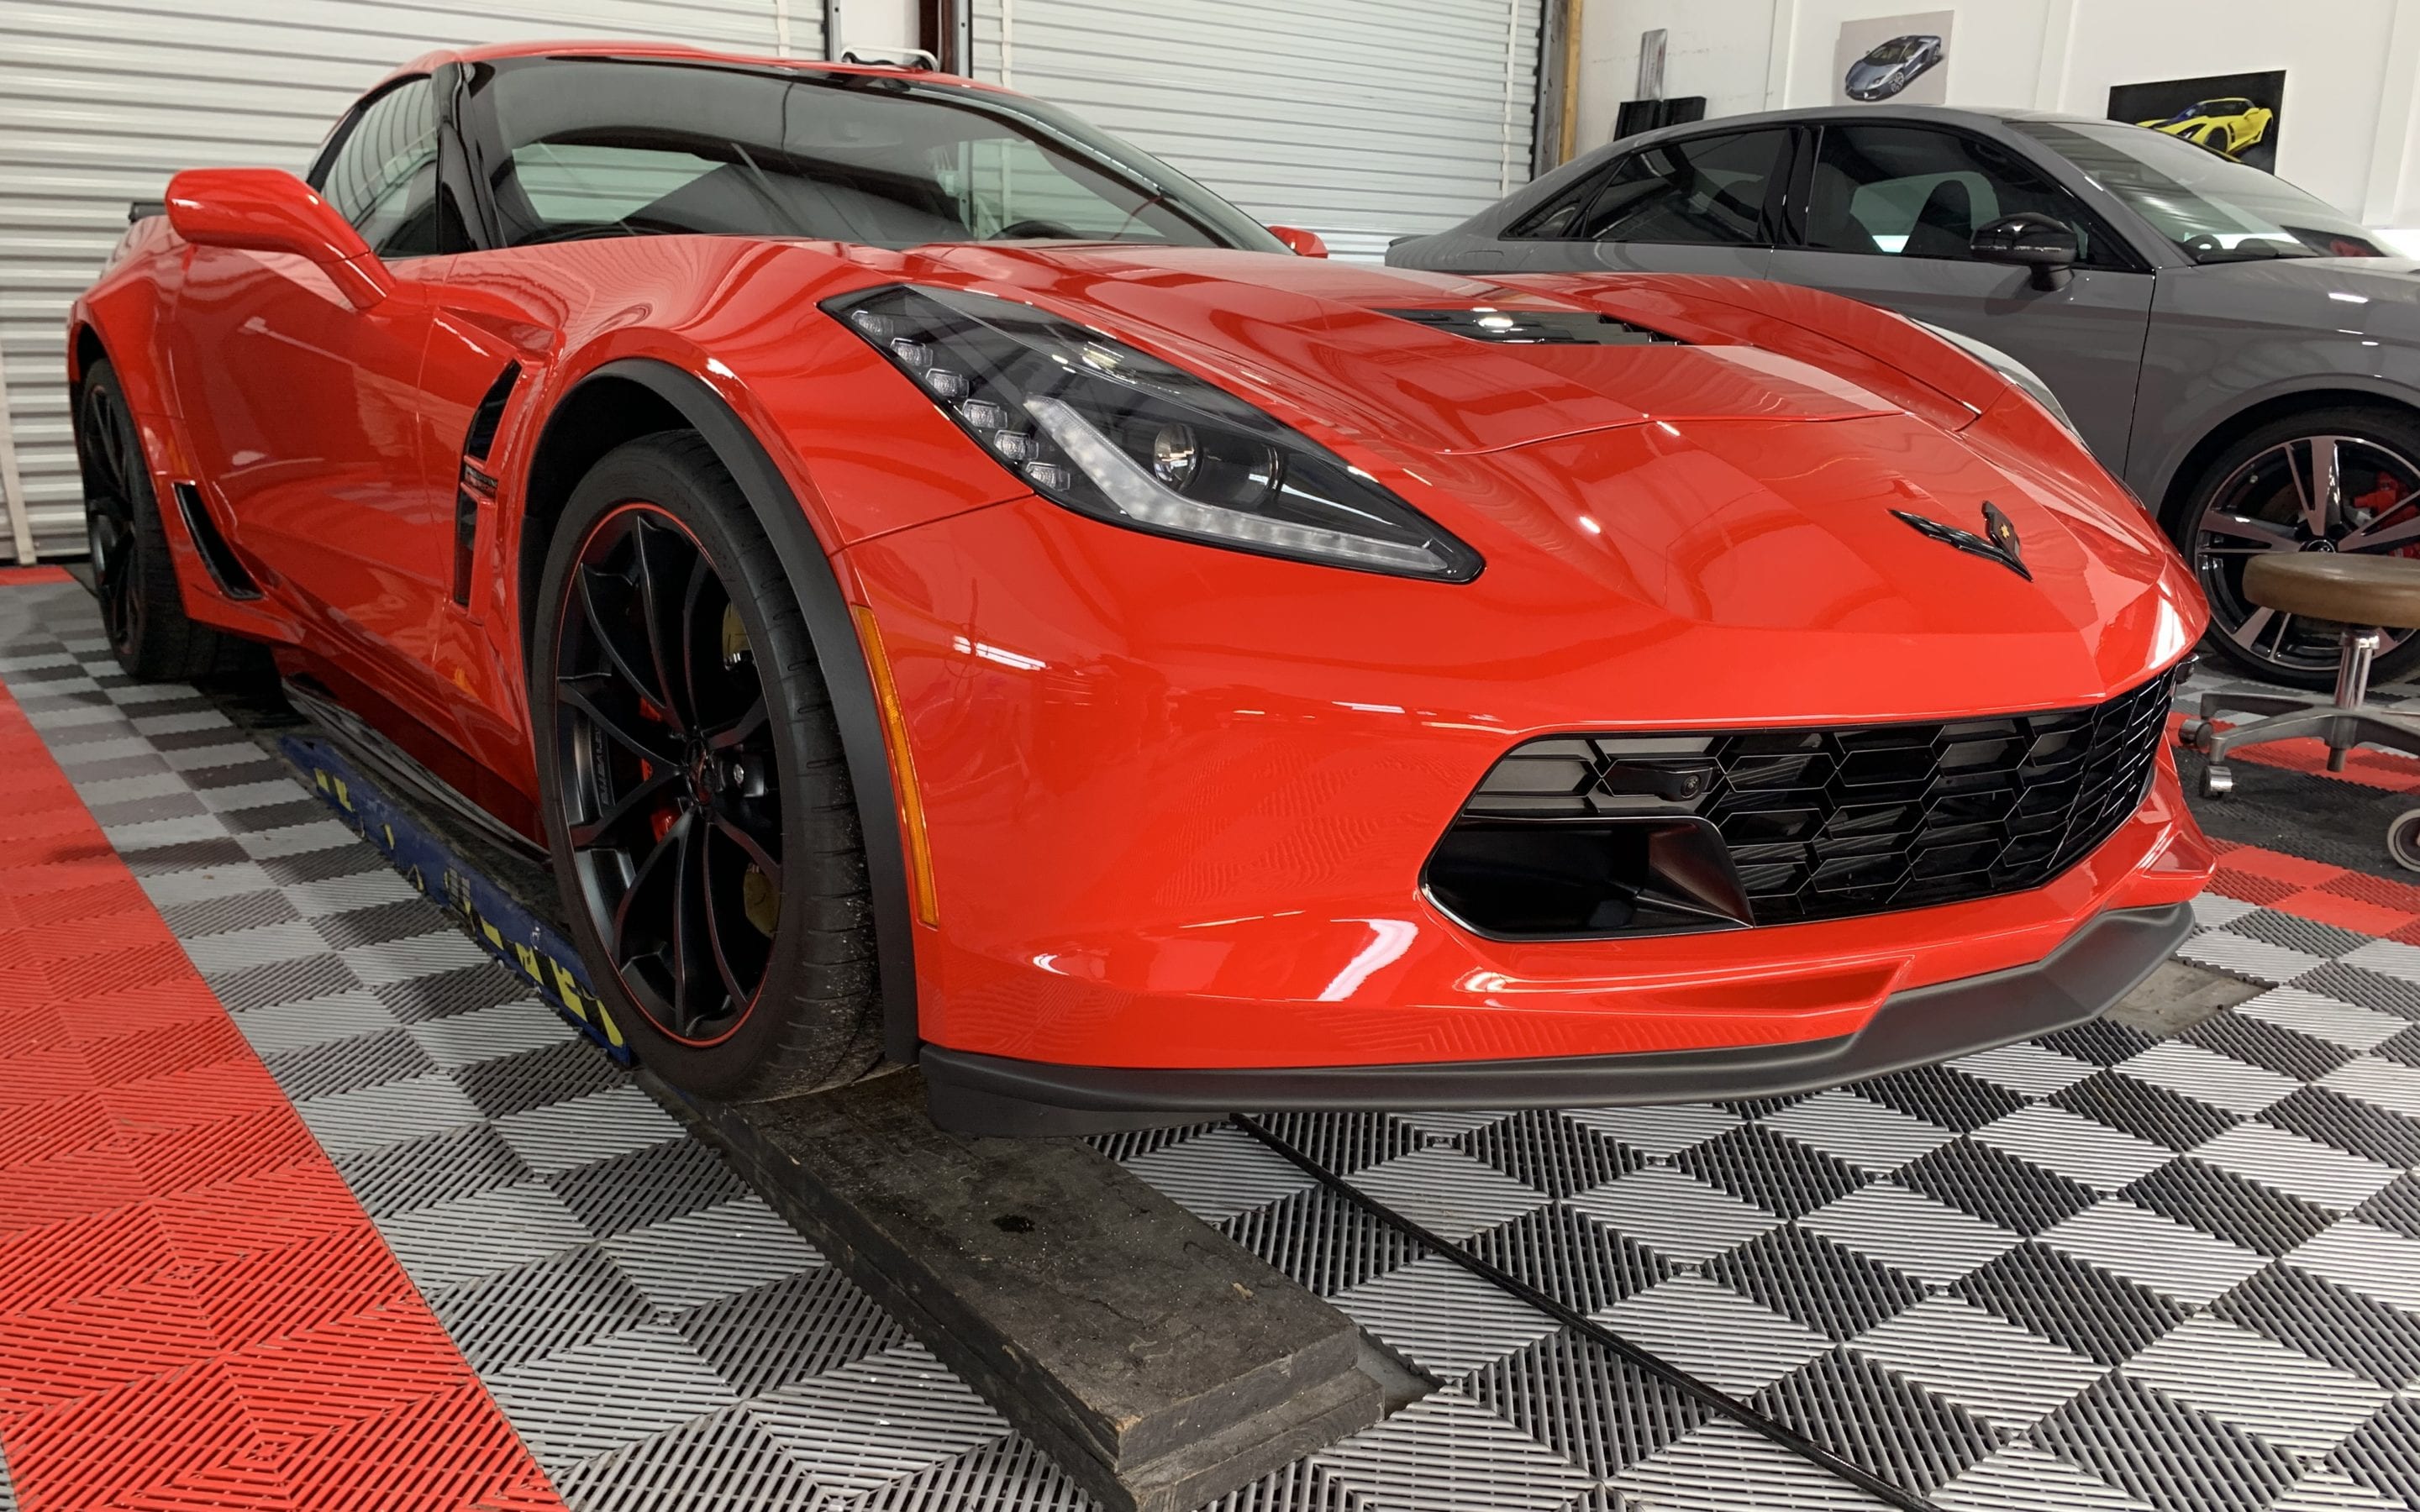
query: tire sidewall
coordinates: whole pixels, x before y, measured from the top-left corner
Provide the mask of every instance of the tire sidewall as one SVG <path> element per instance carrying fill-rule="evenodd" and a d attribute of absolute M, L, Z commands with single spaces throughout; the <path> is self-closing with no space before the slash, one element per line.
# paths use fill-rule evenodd
<path fill-rule="evenodd" d="M 802 963 L 796 948 L 813 902 L 807 887 L 793 884 L 795 863 L 818 838 L 808 832 L 808 813 L 822 803 L 799 748 L 800 716 L 779 668 L 813 663 L 811 641 L 762 531 L 729 478 L 706 479 L 662 437 L 628 442 L 602 459 L 575 488 L 554 530 L 540 577 L 529 666 L 534 743 L 545 829 L 570 933 L 588 968 L 592 987 L 640 1059 L 685 1090 L 721 1098 L 760 1094 L 768 1071 L 787 1064 L 795 1080 L 817 1085 L 846 1077 L 861 1056 L 862 1031 L 855 1022 L 818 1023 L 800 1012 Z M 674 1038 L 653 1021 L 621 981 L 585 900 L 565 828 L 560 756 L 560 707 L 552 695 L 572 568 L 598 523 L 630 503 L 644 503 L 675 518 L 694 537 L 723 583 L 757 657 L 781 787 L 785 880 L 773 950 L 753 1005 L 737 1026 L 710 1044 L 694 1044 Z"/>

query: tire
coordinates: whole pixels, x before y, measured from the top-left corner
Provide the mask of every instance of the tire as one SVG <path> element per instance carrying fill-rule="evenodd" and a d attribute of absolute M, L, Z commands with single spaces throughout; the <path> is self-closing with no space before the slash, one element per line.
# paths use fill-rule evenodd
<path fill-rule="evenodd" d="M 2344 551 L 2420 556 L 2420 416 L 2386 407 L 2345 406 L 2305 411 L 2259 425 L 2236 440 L 2211 459 L 2178 500 L 2166 526 L 2210 601 L 2212 618 L 2206 646 L 2237 671 L 2258 679 L 2308 689 L 2328 689 L 2335 684 L 2340 625 L 2278 615 L 2251 604 L 2240 590 L 2243 563 L 2268 549 Z M 2388 626 L 2371 674 L 2373 684 L 2400 680 L 2420 665 L 2420 634 Z M 2306 508 L 2304 501 L 2315 497 L 2307 482 L 2330 452 L 2336 457 L 2337 503 Z M 2312 529 L 2324 512 L 2325 531 Z"/>
<path fill-rule="evenodd" d="M 91 365 L 75 395 L 75 438 L 84 490 L 94 584 L 112 651 L 126 674 L 142 683 L 254 676 L 265 661 L 261 647 L 195 622 L 187 615 L 141 438 L 110 363 L 101 359 Z"/>
<path fill-rule="evenodd" d="M 854 795 L 823 678 L 800 611 L 759 521 L 712 449 L 695 433 L 675 430 L 634 440 L 603 457 L 574 489 L 543 563 L 530 667 L 542 807 L 566 918 L 598 995 L 638 1057 L 665 1080 L 693 1094 L 728 1101 L 762 1100 L 860 1080 L 881 1066 L 882 1026 L 870 887 Z"/>

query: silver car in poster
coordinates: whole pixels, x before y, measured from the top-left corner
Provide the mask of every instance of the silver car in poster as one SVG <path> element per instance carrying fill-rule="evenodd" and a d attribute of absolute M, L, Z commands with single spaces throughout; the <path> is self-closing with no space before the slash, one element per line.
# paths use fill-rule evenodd
<path fill-rule="evenodd" d="M 1916 34 L 1897 36 L 1878 44 L 1847 69 L 1842 86 L 1849 100 L 1859 101 L 1878 101 L 1897 95 L 1946 56 L 1944 39 L 1937 35 Z"/>
<path fill-rule="evenodd" d="M 1864 300 L 1996 348 L 2040 377 L 2094 455 L 2154 511 L 2193 564 L 2213 609 L 2212 650 L 2252 674 L 2309 687 L 2332 686 L 2338 652 L 2337 627 L 2251 606 L 2242 591 L 2242 567 L 2258 552 L 2309 550 L 2420 556 L 2420 263 L 2385 255 L 2372 233 L 2288 182 L 2157 131 L 2084 116 L 1897 105 L 1799 110 L 1710 120 L 1634 136 L 1568 163 L 1452 229 L 1393 245 L 1390 264 L 1449 271 L 1664 270 L 1775 279 Z M 2420 635 L 2389 630 L 2381 681 L 2420 667 Z"/>

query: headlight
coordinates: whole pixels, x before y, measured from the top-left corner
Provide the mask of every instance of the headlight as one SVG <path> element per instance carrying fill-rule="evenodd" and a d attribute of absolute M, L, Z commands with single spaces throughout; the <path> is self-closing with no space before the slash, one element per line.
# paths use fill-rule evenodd
<path fill-rule="evenodd" d="M 1917 319 L 1916 324 L 1985 363 L 2041 404 L 2059 424 L 2081 440 L 2080 431 L 2047 384 L 2030 368 L 2005 351 L 1958 332 Z"/>
<path fill-rule="evenodd" d="M 1014 301 L 946 289 L 893 285 L 835 298 L 822 305 L 882 353 L 1003 466 L 1055 503 L 1114 524 L 1262 554 L 1459 583 L 1473 579 L 1484 564 L 1476 553 L 1371 479 L 1303 436 L 1213 384 L 1089 329 Z"/>

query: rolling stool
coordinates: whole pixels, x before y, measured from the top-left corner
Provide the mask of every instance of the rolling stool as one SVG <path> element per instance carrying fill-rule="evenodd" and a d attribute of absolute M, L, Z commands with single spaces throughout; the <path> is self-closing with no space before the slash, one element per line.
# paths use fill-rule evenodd
<path fill-rule="evenodd" d="M 2225 756 L 2231 748 L 2297 736 L 2319 735 L 2329 747 L 2328 770 L 2342 772 L 2349 749 L 2368 737 L 2420 755 L 2420 717 L 2372 708 L 2365 703 L 2370 669 L 2381 641 L 2381 627 L 2420 630 L 2420 562 L 2390 557 L 2304 552 L 2259 555 L 2245 565 L 2242 592 L 2250 602 L 2277 611 L 2344 624 L 2336 687 L 2332 704 L 2276 695 L 2208 693 L 2202 699 L 2200 718 L 2187 719 L 2179 732 L 2183 744 L 2207 757 L 2202 791 L 2211 797 L 2224 796 L 2234 785 Z M 2388 828 L 2387 849 L 2399 865 L 2420 872 L 2420 808 L 2397 816 Z M 2270 716 L 2221 732 L 2211 721 L 2221 708 Z"/>

